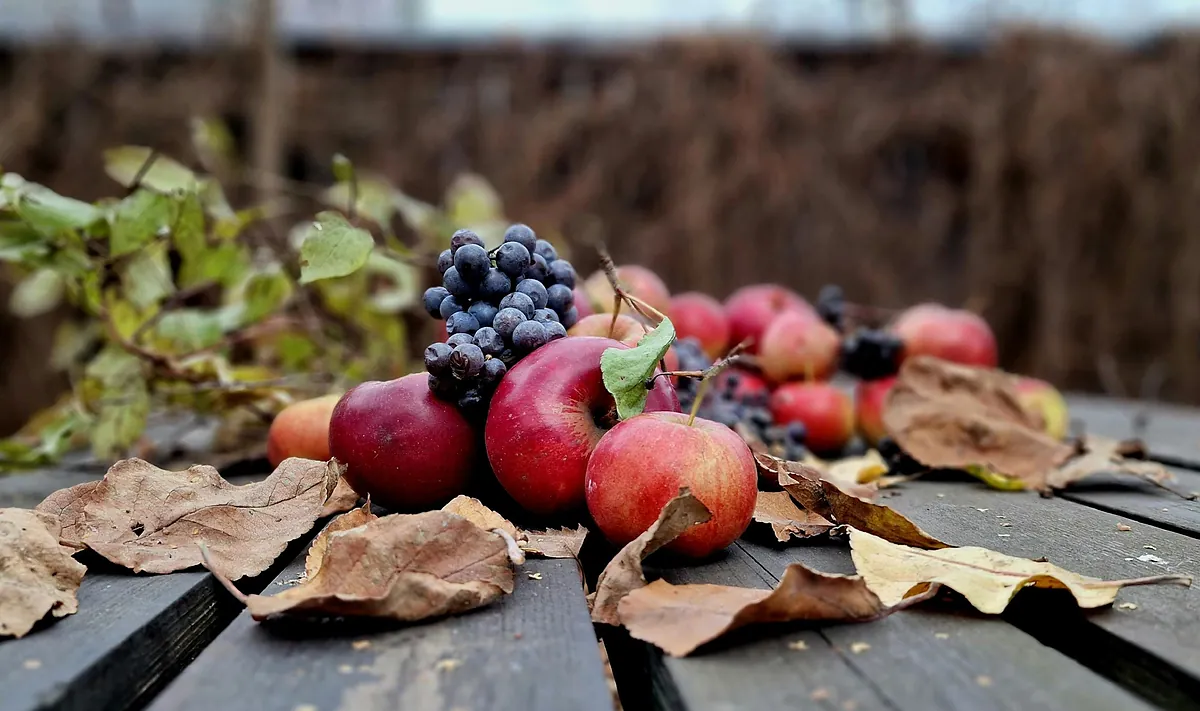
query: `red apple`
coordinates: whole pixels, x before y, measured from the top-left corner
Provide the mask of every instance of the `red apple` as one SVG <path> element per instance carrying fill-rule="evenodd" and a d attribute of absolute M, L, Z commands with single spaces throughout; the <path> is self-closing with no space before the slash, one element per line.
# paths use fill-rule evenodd
<path fill-rule="evenodd" d="M 670 293 L 663 281 L 652 271 L 639 265 L 624 265 L 616 268 L 617 277 L 623 288 L 661 312 L 666 314 L 670 306 Z M 595 313 L 611 313 L 614 305 L 614 293 L 603 271 L 597 270 L 585 281 L 583 287 Z"/>
<path fill-rule="evenodd" d="M 855 400 L 855 414 L 859 432 L 869 444 L 875 445 L 887 434 L 882 417 L 886 397 L 897 379 L 893 376 L 876 380 L 859 382 L 856 389 Z"/>
<path fill-rule="evenodd" d="M 485 427 L 485 442 L 488 458 L 499 482 L 514 500 L 531 513 L 549 516 L 568 513 L 584 506 L 584 477 L 588 459 L 602 435 L 617 423 L 615 403 L 603 384 L 599 362 L 605 349 L 628 347 L 612 339 L 592 337 L 569 337 L 548 343 L 517 363 L 502 380 L 492 400 Z M 646 411 L 679 411 L 680 405 L 672 386 L 660 377 L 647 398 Z"/>
<path fill-rule="evenodd" d="M 904 357 L 926 355 L 961 364 L 993 368 L 998 364 L 997 344 L 993 332 L 985 321 L 976 314 L 963 310 L 952 309 L 936 304 L 922 304 L 910 308 L 901 314 L 889 329 L 904 342 Z"/>
<path fill-rule="evenodd" d="M 1069 414 L 1067 405 L 1061 393 L 1049 383 L 1032 377 L 1018 376 L 1015 388 L 1022 404 L 1027 410 L 1037 413 L 1042 419 L 1046 433 L 1056 439 L 1063 439 L 1067 434 L 1069 427 Z"/>
<path fill-rule="evenodd" d="M 614 326 L 611 312 L 591 315 L 580 320 L 567 333 L 571 336 L 593 336 L 617 340 L 631 347 L 635 346 L 646 333 L 646 330 L 638 320 L 625 314 L 619 314 Z M 667 351 L 663 359 L 668 371 L 678 371 L 678 356 L 673 347 Z"/>
<path fill-rule="evenodd" d="M 589 299 L 585 292 L 577 285 L 574 289 L 574 305 L 577 311 L 580 320 L 595 313 L 595 311 L 592 307 Z"/>
<path fill-rule="evenodd" d="M 363 383 L 347 392 L 335 406 L 329 427 L 329 452 L 347 466 L 346 479 L 356 492 L 389 509 L 404 510 L 426 510 L 440 506 L 466 489 L 470 475 L 480 461 L 478 435 L 454 405 L 437 398 L 430 392 L 426 373 L 415 373 L 395 380 Z"/>
<path fill-rule="evenodd" d="M 760 367 L 769 380 L 779 383 L 797 379 L 827 379 L 836 371 L 840 352 L 840 335 L 812 312 L 790 311 L 780 315 L 769 325 L 762 338 L 759 360 Z"/>
<path fill-rule="evenodd" d="M 698 292 L 687 292 L 671 298 L 669 315 L 680 339 L 691 337 L 696 339 L 705 353 L 714 360 L 724 355 L 730 347 L 730 323 L 720 302 L 708 295 Z"/>
<path fill-rule="evenodd" d="M 814 452 L 836 452 L 844 448 L 854 434 L 854 410 L 850 397 L 840 389 L 827 383 L 813 382 L 796 382 L 780 386 L 772 394 L 769 404 L 773 419 L 779 426 L 797 422 L 802 423 L 808 432 L 804 444 Z"/>
<path fill-rule="evenodd" d="M 736 345 L 749 338 L 753 340 L 748 350 L 751 354 L 760 352 L 765 330 L 778 315 L 788 311 L 797 311 L 811 314 L 817 319 L 815 311 L 799 294 L 783 286 L 775 284 L 759 284 L 740 288 L 726 299 L 724 309 L 730 324 L 730 345 Z"/>
<path fill-rule="evenodd" d="M 757 398 L 764 398 L 770 395 L 770 386 L 761 376 L 754 372 L 743 368 L 732 367 L 722 371 L 714 378 L 712 387 L 717 391 L 724 391 L 730 388 L 728 382 L 732 379 L 736 379 L 736 385 L 732 387 L 731 397 L 739 401 L 744 401 Z"/>
<path fill-rule="evenodd" d="M 588 510 L 605 536 L 617 546 L 625 545 L 654 524 L 663 506 L 686 486 L 713 514 L 708 522 L 692 527 L 666 547 L 672 551 L 698 559 L 725 548 L 742 535 L 751 521 L 757 498 L 757 474 L 754 458 L 744 441 L 728 427 L 699 417 L 689 427 L 687 414 L 658 412 L 638 415 L 617 425 L 601 438 L 587 467 L 586 492 Z"/>
<path fill-rule="evenodd" d="M 267 436 L 267 457 L 272 467 L 277 467 L 285 458 L 294 457 L 318 460 L 330 459 L 329 440 L 330 419 L 335 406 L 342 396 L 334 394 L 293 403 L 281 410 L 272 422 Z"/>

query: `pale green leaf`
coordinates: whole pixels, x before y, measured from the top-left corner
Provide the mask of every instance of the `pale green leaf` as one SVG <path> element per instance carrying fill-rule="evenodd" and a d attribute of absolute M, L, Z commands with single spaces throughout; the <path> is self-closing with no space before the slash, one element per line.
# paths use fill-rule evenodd
<path fill-rule="evenodd" d="M 184 260 L 181 269 L 179 283 L 181 288 L 188 288 L 209 282 L 230 286 L 244 279 L 251 266 L 251 256 L 246 246 L 236 242 L 223 242 L 215 246 L 205 248 L 202 252 Z"/>
<path fill-rule="evenodd" d="M 384 313 L 398 313 L 416 302 L 420 291 L 420 277 L 416 269 L 409 264 L 393 258 L 378 250 L 374 250 L 368 260 L 367 271 L 372 274 L 383 277 L 390 281 L 391 285 L 375 292 L 371 297 L 370 301 L 374 310 Z"/>
<path fill-rule="evenodd" d="M 143 377 L 143 364 L 137 357 L 115 345 L 109 345 L 93 358 L 85 369 L 85 376 L 98 382 L 107 389 L 118 389 L 127 384 L 136 382 Z"/>
<path fill-rule="evenodd" d="M 150 317 L 152 312 L 148 310 L 140 310 L 130 302 L 118 296 L 115 289 L 107 289 L 105 293 L 106 306 L 109 318 L 117 332 L 123 338 L 128 339 L 132 337 Z"/>
<path fill-rule="evenodd" d="M 75 230 L 85 228 L 101 219 L 104 213 L 95 206 L 88 203 L 60 195 L 49 189 L 37 184 L 27 183 L 21 188 L 15 202 L 15 211 L 30 227 L 47 236 L 53 236 L 67 230 Z"/>
<path fill-rule="evenodd" d="M 374 247 L 374 240 L 367 231 L 353 227 L 341 214 L 326 211 L 318 214 L 316 222 L 312 223 L 301 245 L 301 270 L 300 283 L 305 284 L 320 280 L 346 276 L 360 270 L 367 262 Z"/>
<path fill-rule="evenodd" d="M 338 153 L 333 156 L 332 163 L 332 170 L 335 180 L 339 182 L 350 182 L 354 180 L 354 167 L 349 158 L 342 154 Z"/>
<path fill-rule="evenodd" d="M 470 226 L 496 221 L 503 218 L 502 202 L 495 190 L 482 176 L 468 173 L 458 176 L 447 189 L 446 202 L 447 217 L 453 225 Z"/>
<path fill-rule="evenodd" d="M 434 229 L 439 219 L 439 213 L 436 207 L 428 203 L 419 200 L 397 190 L 392 192 L 392 206 L 407 226 L 415 232 L 422 233 Z"/>
<path fill-rule="evenodd" d="M 236 143 L 227 125 L 219 119 L 208 117 L 194 117 L 190 120 L 192 145 L 205 169 L 210 172 L 223 172 L 229 170 L 237 162 Z"/>
<path fill-rule="evenodd" d="M 23 318 L 30 318 L 50 312 L 61 303 L 65 285 L 63 278 L 59 273 L 51 269 L 45 268 L 36 271 L 19 283 L 10 295 L 9 308 L 14 315 Z"/>
<path fill-rule="evenodd" d="M 394 190 L 385 179 L 375 176 L 362 175 L 357 178 L 355 185 L 356 194 L 355 205 L 355 213 L 385 228 L 389 227 L 395 208 L 393 197 Z M 344 212 L 349 213 L 351 183 L 347 181 L 335 183 L 322 194 L 324 202 Z"/>
<path fill-rule="evenodd" d="M 127 262 L 123 265 L 120 275 L 127 298 L 139 309 L 143 310 L 155 305 L 175 291 L 168 255 L 167 243 L 159 242 L 139 251 Z"/>
<path fill-rule="evenodd" d="M 0 221 L 0 261 L 27 262 L 38 260 L 47 256 L 51 250 L 51 244 L 38 232 L 26 223 L 15 221 Z"/>
<path fill-rule="evenodd" d="M 152 242 L 157 236 L 167 234 L 172 226 L 176 212 L 176 201 L 171 197 L 148 190 L 138 190 L 118 203 L 110 219 L 110 255 L 114 257 L 132 253 Z"/>
<path fill-rule="evenodd" d="M 264 271 L 251 275 L 243 287 L 241 320 L 242 324 L 251 324 L 278 310 L 292 294 L 292 283 L 287 275 L 278 268 L 270 271 Z"/>
<path fill-rule="evenodd" d="M 127 383 L 119 390 L 109 390 L 102 395 L 99 411 L 91 433 L 93 454 L 98 458 L 108 460 L 123 456 L 145 431 L 150 408 L 149 390 L 145 380 L 140 377 Z"/>
<path fill-rule="evenodd" d="M 58 414 L 37 432 L 37 442 L 31 442 L 25 436 L 0 440 L 0 471 L 48 465 L 57 461 L 68 451 L 73 435 L 86 425 L 87 419 L 82 413 L 73 407 Z"/>
<path fill-rule="evenodd" d="M 209 178 L 202 180 L 199 198 L 204 210 L 212 217 L 220 220 L 231 219 L 235 218 L 235 213 L 227 198 L 221 185 L 215 179 Z"/>
<path fill-rule="evenodd" d="M 194 172 L 172 159 L 157 153 L 138 184 L 161 193 L 182 192 L 192 193 L 199 189 L 199 182 Z M 108 175 L 126 188 L 133 187 L 135 180 L 152 155 L 152 149 L 139 146 L 123 146 L 104 151 L 105 169 Z"/>
<path fill-rule="evenodd" d="M 205 230 L 205 223 L 204 210 L 199 197 L 191 195 L 178 202 L 178 211 L 174 222 L 172 234 L 172 242 L 182 258 L 186 260 L 194 259 L 206 250 L 208 246 Z"/>
<path fill-rule="evenodd" d="M 641 338 L 636 347 L 629 349 L 608 348 L 601 354 L 601 366 L 603 382 L 616 401 L 619 418 L 623 420 L 641 413 L 644 408 L 648 392 L 645 384 L 653 375 L 659 363 L 675 339 L 675 330 L 670 320 L 665 318 L 656 328 Z"/>
<path fill-rule="evenodd" d="M 82 360 L 85 355 L 90 353 L 100 337 L 100 326 L 95 320 L 84 322 L 68 320 L 60 324 L 56 331 L 50 355 L 50 366 L 59 371 L 65 371 L 72 368 Z"/>
<path fill-rule="evenodd" d="M 168 343 L 171 348 L 180 353 L 188 353 L 210 347 L 220 341 L 224 334 L 225 318 L 220 310 L 180 309 L 165 314 L 153 328 L 157 338 Z"/>
<path fill-rule="evenodd" d="M 295 333 L 284 333 L 277 338 L 276 346 L 282 366 L 289 370 L 299 370 L 306 367 L 317 353 L 318 349 L 311 339 L 306 336 Z"/>

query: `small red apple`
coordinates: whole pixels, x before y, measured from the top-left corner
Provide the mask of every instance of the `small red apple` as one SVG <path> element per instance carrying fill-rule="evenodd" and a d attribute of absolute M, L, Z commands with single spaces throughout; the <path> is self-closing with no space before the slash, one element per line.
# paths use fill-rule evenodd
<path fill-rule="evenodd" d="M 620 423 L 602 437 L 587 466 L 586 491 L 588 509 L 600 529 L 611 542 L 620 547 L 637 537 L 655 522 L 664 505 L 686 486 L 713 514 L 708 522 L 692 527 L 665 547 L 692 558 L 702 558 L 727 547 L 743 534 L 751 521 L 757 498 L 757 473 L 754 458 L 744 441 L 728 427 L 699 417 L 689 427 L 687 414 L 656 412 L 642 414 Z"/>
<path fill-rule="evenodd" d="M 731 367 L 718 373 L 713 379 L 713 389 L 718 392 L 728 391 L 730 379 L 735 380 L 736 384 L 729 394 L 738 401 L 744 401 L 757 398 L 764 398 L 770 396 L 770 387 L 766 380 L 756 373 L 743 368 Z"/>
<path fill-rule="evenodd" d="M 326 461 L 330 458 L 329 441 L 329 432 L 332 413 L 342 395 L 335 394 L 296 402 L 286 407 L 277 414 L 270 427 L 267 439 L 267 457 L 272 467 L 277 467 L 285 458 L 294 457 Z"/>
<path fill-rule="evenodd" d="M 802 423 L 807 431 L 805 445 L 814 452 L 836 452 L 844 448 L 854 434 L 854 410 L 850 397 L 840 389 L 827 383 L 815 382 L 796 382 L 782 385 L 773 392 L 769 402 L 769 407 L 776 424 L 784 425 L 796 422 Z"/>
<path fill-rule="evenodd" d="M 791 311 L 780 315 L 771 323 L 763 334 L 759 360 L 760 367 L 769 380 L 780 383 L 796 379 L 827 379 L 836 371 L 840 352 L 840 335 L 831 327 L 811 312 Z"/>
<path fill-rule="evenodd" d="M 581 320 L 595 313 L 595 311 L 592 307 L 588 297 L 581 287 L 577 286 L 574 289 L 574 305 L 577 311 L 578 317 Z"/>
<path fill-rule="evenodd" d="M 940 305 L 927 303 L 911 307 L 900 315 L 890 328 L 904 342 L 904 357 L 926 355 L 961 364 L 992 368 L 996 367 L 998 360 L 997 344 L 993 333 L 988 324 L 978 315 L 964 310 L 950 309 Z"/>
<path fill-rule="evenodd" d="M 439 506 L 466 489 L 470 475 L 480 461 L 479 436 L 454 405 L 437 398 L 430 392 L 426 373 L 416 373 L 384 382 L 366 382 L 350 390 L 336 403 L 329 426 L 329 452 L 347 466 L 346 479 L 356 492 L 389 509 L 402 510 L 425 510 Z"/>
<path fill-rule="evenodd" d="M 735 345 L 749 338 L 753 340 L 748 349 L 749 353 L 760 353 L 765 330 L 778 315 L 788 311 L 798 311 L 811 314 L 814 318 L 818 318 L 811 306 L 797 293 L 783 286 L 775 284 L 759 284 L 740 288 L 726 299 L 724 308 L 730 324 L 730 344 Z"/>
<path fill-rule="evenodd" d="M 624 265 L 616 268 L 617 277 L 623 288 L 662 313 L 666 314 L 670 306 L 670 293 L 661 278 L 648 268 L 638 265 Z M 583 287 L 588 296 L 595 313 L 611 313 L 614 305 L 614 295 L 604 271 L 598 270 L 585 281 Z"/>
<path fill-rule="evenodd" d="M 1032 377 L 1018 376 L 1015 388 L 1022 404 L 1027 410 L 1037 413 L 1043 421 L 1045 432 L 1051 437 L 1061 440 L 1066 436 L 1070 425 L 1068 407 L 1061 393 L 1049 383 Z"/>
<path fill-rule="evenodd" d="M 623 314 L 619 314 L 614 326 L 611 312 L 591 315 L 580 320 L 568 332 L 569 336 L 592 336 L 606 338 L 613 338 L 631 347 L 635 346 L 646 333 L 646 329 L 636 318 Z M 663 359 L 668 371 L 678 371 L 678 356 L 673 347 L 667 351 Z"/>
<path fill-rule="evenodd" d="M 484 431 L 487 454 L 498 481 L 516 502 L 532 513 L 549 516 L 570 512 L 584 505 L 584 477 L 588 460 L 601 436 L 617 423 L 614 400 L 604 387 L 600 366 L 601 353 L 608 348 L 627 348 L 625 344 L 606 338 L 572 336 L 551 342 L 522 359 L 505 375 L 492 400 Z M 680 407 L 674 388 L 661 377 L 647 397 L 646 411 L 678 411 Z"/>
<path fill-rule="evenodd" d="M 858 431 L 869 444 L 876 445 L 887 433 L 882 418 L 883 408 L 888 394 L 896 381 L 895 375 L 881 379 L 859 382 L 856 389 L 855 400 L 855 415 L 858 426 Z"/>
<path fill-rule="evenodd" d="M 730 323 L 720 302 L 708 295 L 698 292 L 687 292 L 673 297 L 671 301 L 669 316 L 680 339 L 692 337 L 698 341 L 704 353 L 714 360 L 724 355 L 732 344 L 730 342 Z"/>

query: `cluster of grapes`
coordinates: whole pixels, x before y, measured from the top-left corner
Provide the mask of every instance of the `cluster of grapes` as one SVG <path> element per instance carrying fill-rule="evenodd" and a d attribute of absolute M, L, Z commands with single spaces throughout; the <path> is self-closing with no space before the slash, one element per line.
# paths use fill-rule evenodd
<path fill-rule="evenodd" d="M 896 374 L 903 347 L 902 341 L 894 335 L 883 330 L 860 327 L 842 339 L 840 366 L 842 371 L 864 380 L 876 380 Z M 816 305 L 819 316 L 834 329 L 843 333 L 847 330 L 846 315 L 846 303 L 843 290 L 839 286 L 831 284 L 820 289 Z"/>
<path fill-rule="evenodd" d="M 567 331 L 579 318 L 574 303 L 575 272 L 570 262 L 560 259 L 551 243 L 537 238 L 533 230 L 524 224 L 510 225 L 500 246 L 489 253 L 479 235 L 469 230 L 460 230 L 453 235 L 450 248 L 439 254 L 438 265 L 444 284 L 429 288 L 424 295 L 424 307 L 431 316 L 446 320 L 447 342 L 431 344 L 424 353 L 431 391 L 444 400 L 454 401 L 467 414 L 483 413 L 492 393 L 509 368 L 522 357 L 549 342 L 567 336 Z"/>

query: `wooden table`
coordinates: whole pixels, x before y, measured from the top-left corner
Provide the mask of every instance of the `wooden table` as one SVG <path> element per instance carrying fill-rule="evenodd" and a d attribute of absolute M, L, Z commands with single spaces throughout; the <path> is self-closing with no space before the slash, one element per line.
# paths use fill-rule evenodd
<path fill-rule="evenodd" d="M 541 573 L 539 581 L 519 574 L 515 594 L 488 608 L 457 617 L 404 627 L 362 623 L 257 624 L 204 572 L 145 577 L 92 567 L 79 591 L 80 611 L 20 640 L 0 641 L 0 711 L 131 708 L 314 711 L 391 709 L 445 711 L 599 711 L 613 708 L 596 637 L 587 612 L 580 568 L 571 560 L 530 560 L 525 571 Z M 964 610 L 916 608 L 875 623 L 751 632 L 685 659 L 671 659 L 617 631 L 605 630 L 605 640 L 625 709 L 656 708 L 697 710 L 824 708 L 844 711 L 958 709 L 1128 709 L 1200 707 L 1200 589 L 1160 586 L 1127 589 L 1118 600 L 1137 604 L 1084 614 L 1054 594 L 1020 598 L 1002 617 L 987 618 Z M 1048 558 L 1066 568 L 1097 577 L 1124 578 L 1167 572 L 1200 573 L 1200 502 L 1179 500 L 1154 489 L 1100 479 L 1053 499 L 994 491 L 974 482 L 918 481 L 887 492 L 884 501 L 951 544 L 984 546 L 1013 555 Z M 1200 410 L 1082 397 L 1071 397 L 1072 415 L 1097 434 L 1126 437 L 1145 413 L 1144 437 L 1153 456 L 1172 464 L 1186 488 L 1200 490 Z M 702 582 L 771 588 L 791 561 L 832 572 L 853 571 L 847 547 L 833 543 L 772 547 L 742 540 L 718 559 L 701 566 L 654 571 L 674 582 Z M 0 479 L 0 506 L 33 506 L 49 491 L 98 476 L 96 468 L 78 466 Z M 306 542 L 299 542 L 271 571 L 241 584 L 242 590 L 269 593 L 299 574 Z M 1150 549 L 1161 563 L 1138 561 Z"/>

